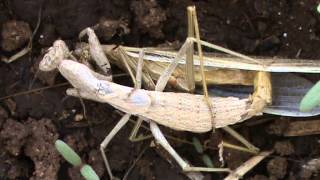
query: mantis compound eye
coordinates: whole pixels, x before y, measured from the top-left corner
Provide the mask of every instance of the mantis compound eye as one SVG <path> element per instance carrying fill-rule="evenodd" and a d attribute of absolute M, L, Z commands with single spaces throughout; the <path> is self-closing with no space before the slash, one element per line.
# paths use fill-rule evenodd
<path fill-rule="evenodd" d="M 99 81 L 101 82 L 98 82 L 97 89 L 97 94 L 100 95 L 105 95 L 109 94 L 113 92 L 111 88 L 108 84 L 103 81 Z"/>
<path fill-rule="evenodd" d="M 46 54 L 43 58 L 39 65 L 39 69 L 42 71 L 49 71 L 53 70 L 57 67 L 59 63 L 58 59 L 51 54 L 50 53 L 50 52 Z"/>
<path fill-rule="evenodd" d="M 143 106 L 147 107 L 151 105 L 151 100 L 148 94 L 142 91 L 136 90 L 129 96 L 129 102 L 134 104 L 135 105 L 139 106 Z"/>

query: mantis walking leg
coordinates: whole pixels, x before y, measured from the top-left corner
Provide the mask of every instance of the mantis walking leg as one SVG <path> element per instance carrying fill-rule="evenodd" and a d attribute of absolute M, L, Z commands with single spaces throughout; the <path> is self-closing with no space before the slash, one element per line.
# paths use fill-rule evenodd
<path fill-rule="evenodd" d="M 150 128 L 153 135 L 156 141 L 157 142 L 174 158 L 184 171 L 198 171 L 219 172 L 229 172 L 231 171 L 227 168 L 218 168 L 196 167 L 191 167 L 187 162 L 183 160 L 179 154 L 175 151 L 166 139 L 157 124 L 151 120 L 150 121 Z M 171 63 L 165 70 L 164 72 L 159 79 L 156 85 L 156 91 L 163 91 L 172 73 L 177 66 L 179 61 L 183 56 L 190 48 L 192 44 L 192 42 L 191 41 L 187 39 L 183 46 L 182 46 L 174 60 Z"/>
<path fill-rule="evenodd" d="M 109 143 L 118 132 L 128 121 L 131 115 L 129 114 L 125 114 L 120 120 L 117 124 L 112 130 L 106 137 L 100 145 L 100 150 L 106 167 L 110 178 L 111 180 L 115 179 L 112 173 L 112 171 L 107 159 L 106 152 L 105 154 L 105 149 Z"/>
<path fill-rule="evenodd" d="M 105 149 L 111 140 L 116 134 L 128 121 L 131 115 L 131 114 L 126 113 L 117 124 L 107 136 L 102 143 L 101 142 L 100 148 L 102 155 L 104 161 L 109 175 L 110 177 L 110 179 L 114 179 L 114 177 L 112 173 L 111 168 L 109 164 L 106 156 Z M 143 51 L 141 51 L 137 69 L 136 78 L 134 82 L 135 82 L 135 87 L 133 91 L 136 89 L 140 89 L 141 87 L 142 65 L 143 67 Z M 141 124 L 143 120 L 140 118 L 139 117 L 137 125 L 141 125 Z M 134 129 L 132 132 L 132 134 L 137 132 L 138 131 Z M 129 139 L 130 139 L 132 135 L 131 135 Z M 137 126 L 138 128 L 140 127 L 138 126 Z"/>

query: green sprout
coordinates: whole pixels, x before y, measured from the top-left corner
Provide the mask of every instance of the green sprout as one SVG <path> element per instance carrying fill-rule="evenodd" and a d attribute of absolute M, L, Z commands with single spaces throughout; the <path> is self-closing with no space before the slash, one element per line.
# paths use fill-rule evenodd
<path fill-rule="evenodd" d="M 304 112 L 308 112 L 315 108 L 316 107 L 320 104 L 320 81 L 318 81 L 307 93 L 303 98 L 301 102 L 300 103 L 300 111 Z"/>
<path fill-rule="evenodd" d="M 86 164 L 86 165 L 83 166 L 80 170 L 83 177 L 88 180 L 99 180 L 99 177 L 98 176 L 91 166 Z"/>
<path fill-rule="evenodd" d="M 204 164 L 208 167 L 213 168 L 214 166 L 212 161 L 210 157 L 206 154 L 204 154 L 204 150 L 202 145 L 198 138 L 194 137 L 193 136 L 192 141 L 193 145 L 198 153 L 201 154 L 202 154 L 202 159 Z"/>
<path fill-rule="evenodd" d="M 317 7 L 317 12 L 320 13 L 320 2 Z"/>
<path fill-rule="evenodd" d="M 203 149 L 202 145 L 199 140 L 198 138 L 194 137 L 192 138 L 192 142 L 197 152 L 201 154 L 203 153 Z"/>
<path fill-rule="evenodd" d="M 68 145 L 64 142 L 60 140 L 58 140 L 55 142 L 55 146 L 59 153 L 63 156 L 65 160 L 71 164 L 76 167 L 81 167 L 80 170 L 82 176 L 87 180 L 98 180 L 100 179 L 96 173 L 90 165 L 84 164 L 83 164 L 79 155 Z"/>
<path fill-rule="evenodd" d="M 214 167 L 213 163 L 210 157 L 206 154 L 205 153 L 202 157 L 203 162 L 205 163 L 207 167 L 211 168 L 215 168 Z"/>

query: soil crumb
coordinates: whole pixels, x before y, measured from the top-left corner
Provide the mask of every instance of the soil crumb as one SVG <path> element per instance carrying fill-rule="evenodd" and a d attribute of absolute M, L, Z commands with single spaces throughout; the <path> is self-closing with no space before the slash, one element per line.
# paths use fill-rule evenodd
<path fill-rule="evenodd" d="M 25 125 L 19 122 L 12 119 L 9 119 L 4 123 L 3 128 L 0 133 L 0 141 L 2 145 L 10 154 L 14 156 L 18 156 L 20 154 L 22 146 L 24 146 L 27 140 L 27 138 L 31 132 L 29 130 Z"/>
<path fill-rule="evenodd" d="M 270 175 L 280 179 L 284 178 L 286 174 L 288 163 L 286 159 L 281 157 L 276 157 L 268 162 L 267 169 Z"/>
<path fill-rule="evenodd" d="M 158 4 L 156 0 L 145 0 L 139 1 L 135 0 L 131 2 L 131 8 L 135 16 L 135 21 L 138 25 L 138 29 L 144 33 L 148 33 L 151 37 L 158 38 L 163 38 L 164 36 L 163 31 L 162 33 L 162 28 L 166 19 L 166 13 Z"/>
<path fill-rule="evenodd" d="M 1 48 L 5 51 L 12 51 L 17 49 L 21 47 L 29 41 L 32 33 L 31 30 L 31 29 L 28 23 L 22 21 L 18 21 L 12 20 L 3 24 L 1 35 L 2 37 Z"/>
<path fill-rule="evenodd" d="M 274 146 L 274 148 L 277 154 L 278 154 L 282 156 L 286 155 L 290 155 L 294 153 L 294 148 L 293 144 L 289 141 L 278 141 L 280 142 L 276 142 Z"/>
<path fill-rule="evenodd" d="M 25 154 L 32 160 L 35 165 L 35 170 L 32 177 L 30 178 L 35 180 L 40 179 L 57 179 L 57 175 L 60 167 L 60 160 L 61 158 L 54 146 L 54 142 L 58 139 L 58 134 L 56 128 L 50 119 L 45 119 L 37 120 L 29 118 L 26 123 L 27 127 L 31 131 L 31 135 L 27 142 L 25 149 Z"/>

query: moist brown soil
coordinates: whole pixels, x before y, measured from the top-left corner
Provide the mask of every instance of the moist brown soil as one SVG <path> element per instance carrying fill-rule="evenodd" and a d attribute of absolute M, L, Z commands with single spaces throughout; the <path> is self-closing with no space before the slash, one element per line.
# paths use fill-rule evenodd
<path fill-rule="evenodd" d="M 78 168 L 73 168 L 60 157 L 54 147 L 55 139 L 62 139 L 75 149 L 86 163 L 91 164 L 101 178 L 108 178 L 99 150 L 99 144 L 120 118 L 122 113 L 107 105 L 84 100 L 87 116 L 82 118 L 83 109 L 78 99 L 66 96 L 65 90 L 69 85 L 54 86 L 66 81 L 55 72 L 37 74 L 37 65 L 47 48 L 51 46 L 53 41 L 60 38 L 66 41 L 72 50 L 77 41 L 79 32 L 86 27 L 94 26 L 101 42 L 107 44 L 121 44 L 131 46 L 156 46 L 171 43 L 181 45 L 187 35 L 187 25 L 186 6 L 196 4 L 202 39 L 248 55 L 278 56 L 292 58 L 303 58 L 320 59 L 320 15 L 315 10 L 317 5 L 315 1 L 305 0 L 290 1 L 280 0 L 241 1 L 237 0 L 230 1 L 208 0 L 199 1 L 177 0 L 143 0 L 139 1 L 111 0 L 106 1 L 98 0 L 85 1 L 79 0 L 68 1 L 42 0 L 0 0 L 0 26 L 2 30 L 1 39 L 0 58 L 3 60 L 19 51 L 27 44 L 30 34 L 36 27 L 40 7 L 42 7 L 41 23 L 33 41 L 32 53 L 27 54 L 15 62 L 8 64 L 0 61 L 0 98 L 20 92 L 47 86 L 53 87 L 46 90 L 0 99 L 0 179 L 81 179 Z M 287 121 L 275 116 L 262 116 L 253 120 L 270 119 L 261 123 L 244 123 L 234 128 L 262 150 L 275 149 L 275 153 L 246 174 L 245 179 L 316 179 L 316 172 L 302 169 L 302 165 L 313 158 L 319 158 L 319 136 L 285 137 L 274 131 L 281 131 L 281 121 Z M 130 173 L 127 179 L 188 179 L 174 161 L 159 147 L 155 148 L 150 145 L 151 140 L 132 143 L 128 139 L 133 124 L 129 123 L 113 140 L 106 150 L 114 173 L 117 177 L 123 177 L 138 156 L 142 155 Z M 222 138 L 231 142 L 237 143 L 223 132 L 209 133 L 199 135 L 185 132 L 177 132 L 163 128 L 166 134 L 181 139 L 170 141 L 178 152 L 193 165 L 204 166 L 201 157 L 191 145 L 180 140 L 192 141 L 192 137 L 198 137 L 202 143 L 206 141 L 212 149 L 206 149 L 205 153 L 211 157 L 215 166 L 219 167 L 217 146 Z M 251 154 L 225 149 L 224 153 L 226 166 L 234 169 L 249 158 Z M 206 179 L 222 179 L 225 174 L 211 173 L 203 173 Z M 115 78 L 115 82 L 131 86 L 129 76 Z M 124 73 L 113 66 L 113 74 Z M 146 134 L 151 132 L 141 131 Z"/>

